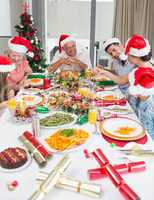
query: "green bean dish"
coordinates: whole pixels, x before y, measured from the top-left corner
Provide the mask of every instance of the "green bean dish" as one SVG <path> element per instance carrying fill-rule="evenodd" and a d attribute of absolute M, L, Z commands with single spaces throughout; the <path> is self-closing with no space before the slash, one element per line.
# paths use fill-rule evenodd
<path fill-rule="evenodd" d="M 61 113 L 56 113 L 50 116 L 48 116 L 40 120 L 40 125 L 46 127 L 54 127 L 63 125 L 72 123 L 75 119 L 74 118 L 74 117 L 69 114 Z"/>

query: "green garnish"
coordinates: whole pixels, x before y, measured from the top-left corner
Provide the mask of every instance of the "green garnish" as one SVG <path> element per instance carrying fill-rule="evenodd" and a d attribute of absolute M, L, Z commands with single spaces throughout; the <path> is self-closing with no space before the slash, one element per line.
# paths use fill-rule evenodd
<path fill-rule="evenodd" d="M 63 129 L 60 133 L 62 136 L 69 137 L 73 135 L 74 133 L 74 129 Z"/>

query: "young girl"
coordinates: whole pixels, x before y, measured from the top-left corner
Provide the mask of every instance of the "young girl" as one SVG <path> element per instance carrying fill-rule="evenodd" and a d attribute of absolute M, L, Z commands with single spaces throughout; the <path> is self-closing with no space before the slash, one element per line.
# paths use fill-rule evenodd
<path fill-rule="evenodd" d="M 0 114 L 1 116 L 2 112 L 7 105 L 7 100 L 8 100 L 14 96 L 14 91 L 9 88 L 7 83 L 7 79 L 8 73 L 15 69 L 15 65 L 8 59 L 8 57 L 1 55 L 0 56 Z"/>
<path fill-rule="evenodd" d="M 140 120 L 143 124 L 144 126 L 147 130 L 153 140 L 154 140 L 154 69 L 153 69 L 149 67 L 143 67 L 139 66 L 137 69 L 130 73 L 129 78 L 130 85 L 129 90 L 130 94 L 134 96 L 139 99 L 138 105 L 137 108 L 137 113 Z"/>
<path fill-rule="evenodd" d="M 16 69 L 10 72 L 8 77 L 7 79 L 8 83 L 11 87 L 17 91 L 26 84 L 27 79 L 27 75 L 31 74 L 32 72 L 32 71 L 25 56 L 26 52 L 27 53 L 32 55 L 32 47 L 30 43 L 27 39 L 18 36 L 14 36 L 16 37 L 11 38 L 8 43 L 9 50 L 8 52 L 8 56 L 16 66 Z"/>

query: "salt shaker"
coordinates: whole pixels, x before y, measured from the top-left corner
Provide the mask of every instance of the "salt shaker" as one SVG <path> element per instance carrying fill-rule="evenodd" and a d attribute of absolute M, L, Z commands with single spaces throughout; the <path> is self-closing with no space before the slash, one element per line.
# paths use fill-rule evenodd
<path fill-rule="evenodd" d="M 35 137 L 39 137 L 40 135 L 40 121 L 38 115 L 36 114 L 37 115 L 33 115 L 32 120 L 32 131 Z"/>

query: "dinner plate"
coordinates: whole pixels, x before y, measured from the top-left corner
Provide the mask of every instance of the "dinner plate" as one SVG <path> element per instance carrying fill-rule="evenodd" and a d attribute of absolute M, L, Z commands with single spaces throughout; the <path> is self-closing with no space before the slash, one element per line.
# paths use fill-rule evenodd
<path fill-rule="evenodd" d="M 56 128 L 62 128 L 67 126 L 71 126 L 71 125 L 75 124 L 78 118 L 78 116 L 74 114 L 61 111 L 53 111 L 44 117 L 39 120 L 41 120 L 46 118 L 47 117 L 55 115 L 56 113 L 59 114 L 68 115 L 74 119 L 70 122 L 64 124 L 58 125 L 52 125 L 48 126 L 42 125 L 40 123 L 40 127 L 43 128 L 49 129 L 53 128 L 56 129 L 54 128 L 58 129 Z"/>
<path fill-rule="evenodd" d="M 118 100 L 122 98 L 123 96 L 120 94 L 118 94 L 112 91 L 101 91 L 96 93 L 96 97 L 97 99 L 106 100 L 110 100 L 108 101 L 114 100 Z"/>
<path fill-rule="evenodd" d="M 138 122 L 130 118 L 122 117 L 113 117 L 105 119 L 102 123 L 102 134 L 114 139 L 121 140 L 129 141 L 133 141 L 141 138 L 145 136 L 145 130 L 143 126 Z"/>
<path fill-rule="evenodd" d="M 29 80 L 29 83 L 30 85 L 35 87 L 36 86 L 44 85 L 43 84 L 43 79 L 41 78 L 33 78 Z"/>
<path fill-rule="evenodd" d="M 128 114 L 132 114 L 134 112 L 127 106 L 123 107 L 125 106 L 116 106 L 116 105 L 112 107 L 107 107 L 103 108 L 106 109 L 104 110 L 111 113 L 112 114 L 124 115 Z"/>
<path fill-rule="evenodd" d="M 17 97 L 17 101 L 25 100 L 23 101 L 25 102 L 27 106 L 34 106 L 42 102 L 42 97 L 37 95 L 21 95 Z"/>
<path fill-rule="evenodd" d="M 26 151 L 27 155 L 27 160 L 25 164 L 20 167 L 13 169 L 8 169 L 4 168 L 1 166 L 0 165 L 0 170 L 1 172 L 10 173 L 18 172 L 23 170 L 27 168 L 28 166 L 29 168 L 29 164 L 30 165 L 32 161 L 32 157 L 31 156 L 27 151 L 28 150 L 23 149 Z"/>
<path fill-rule="evenodd" d="M 61 130 L 65 130 L 63 129 L 59 129 L 55 131 L 52 131 L 49 136 L 43 137 L 44 138 L 39 138 L 40 142 L 45 146 L 50 153 L 67 153 L 78 149 L 78 150 L 82 148 L 84 147 L 82 146 L 88 145 L 92 140 L 92 134 L 88 131 L 82 128 L 74 128 L 72 129 L 77 129 L 85 131 L 87 134 L 88 132 L 88 136 L 83 143 L 72 146 L 70 146 L 74 143 L 73 142 L 69 145 L 64 148 L 63 150 L 59 150 L 52 147 L 44 140 L 46 139 L 53 135 L 58 131 Z M 57 142 L 59 144 L 57 141 L 59 140 L 55 141 L 54 140 L 54 145 Z M 63 142 L 62 145 L 64 142 L 63 140 Z"/>

